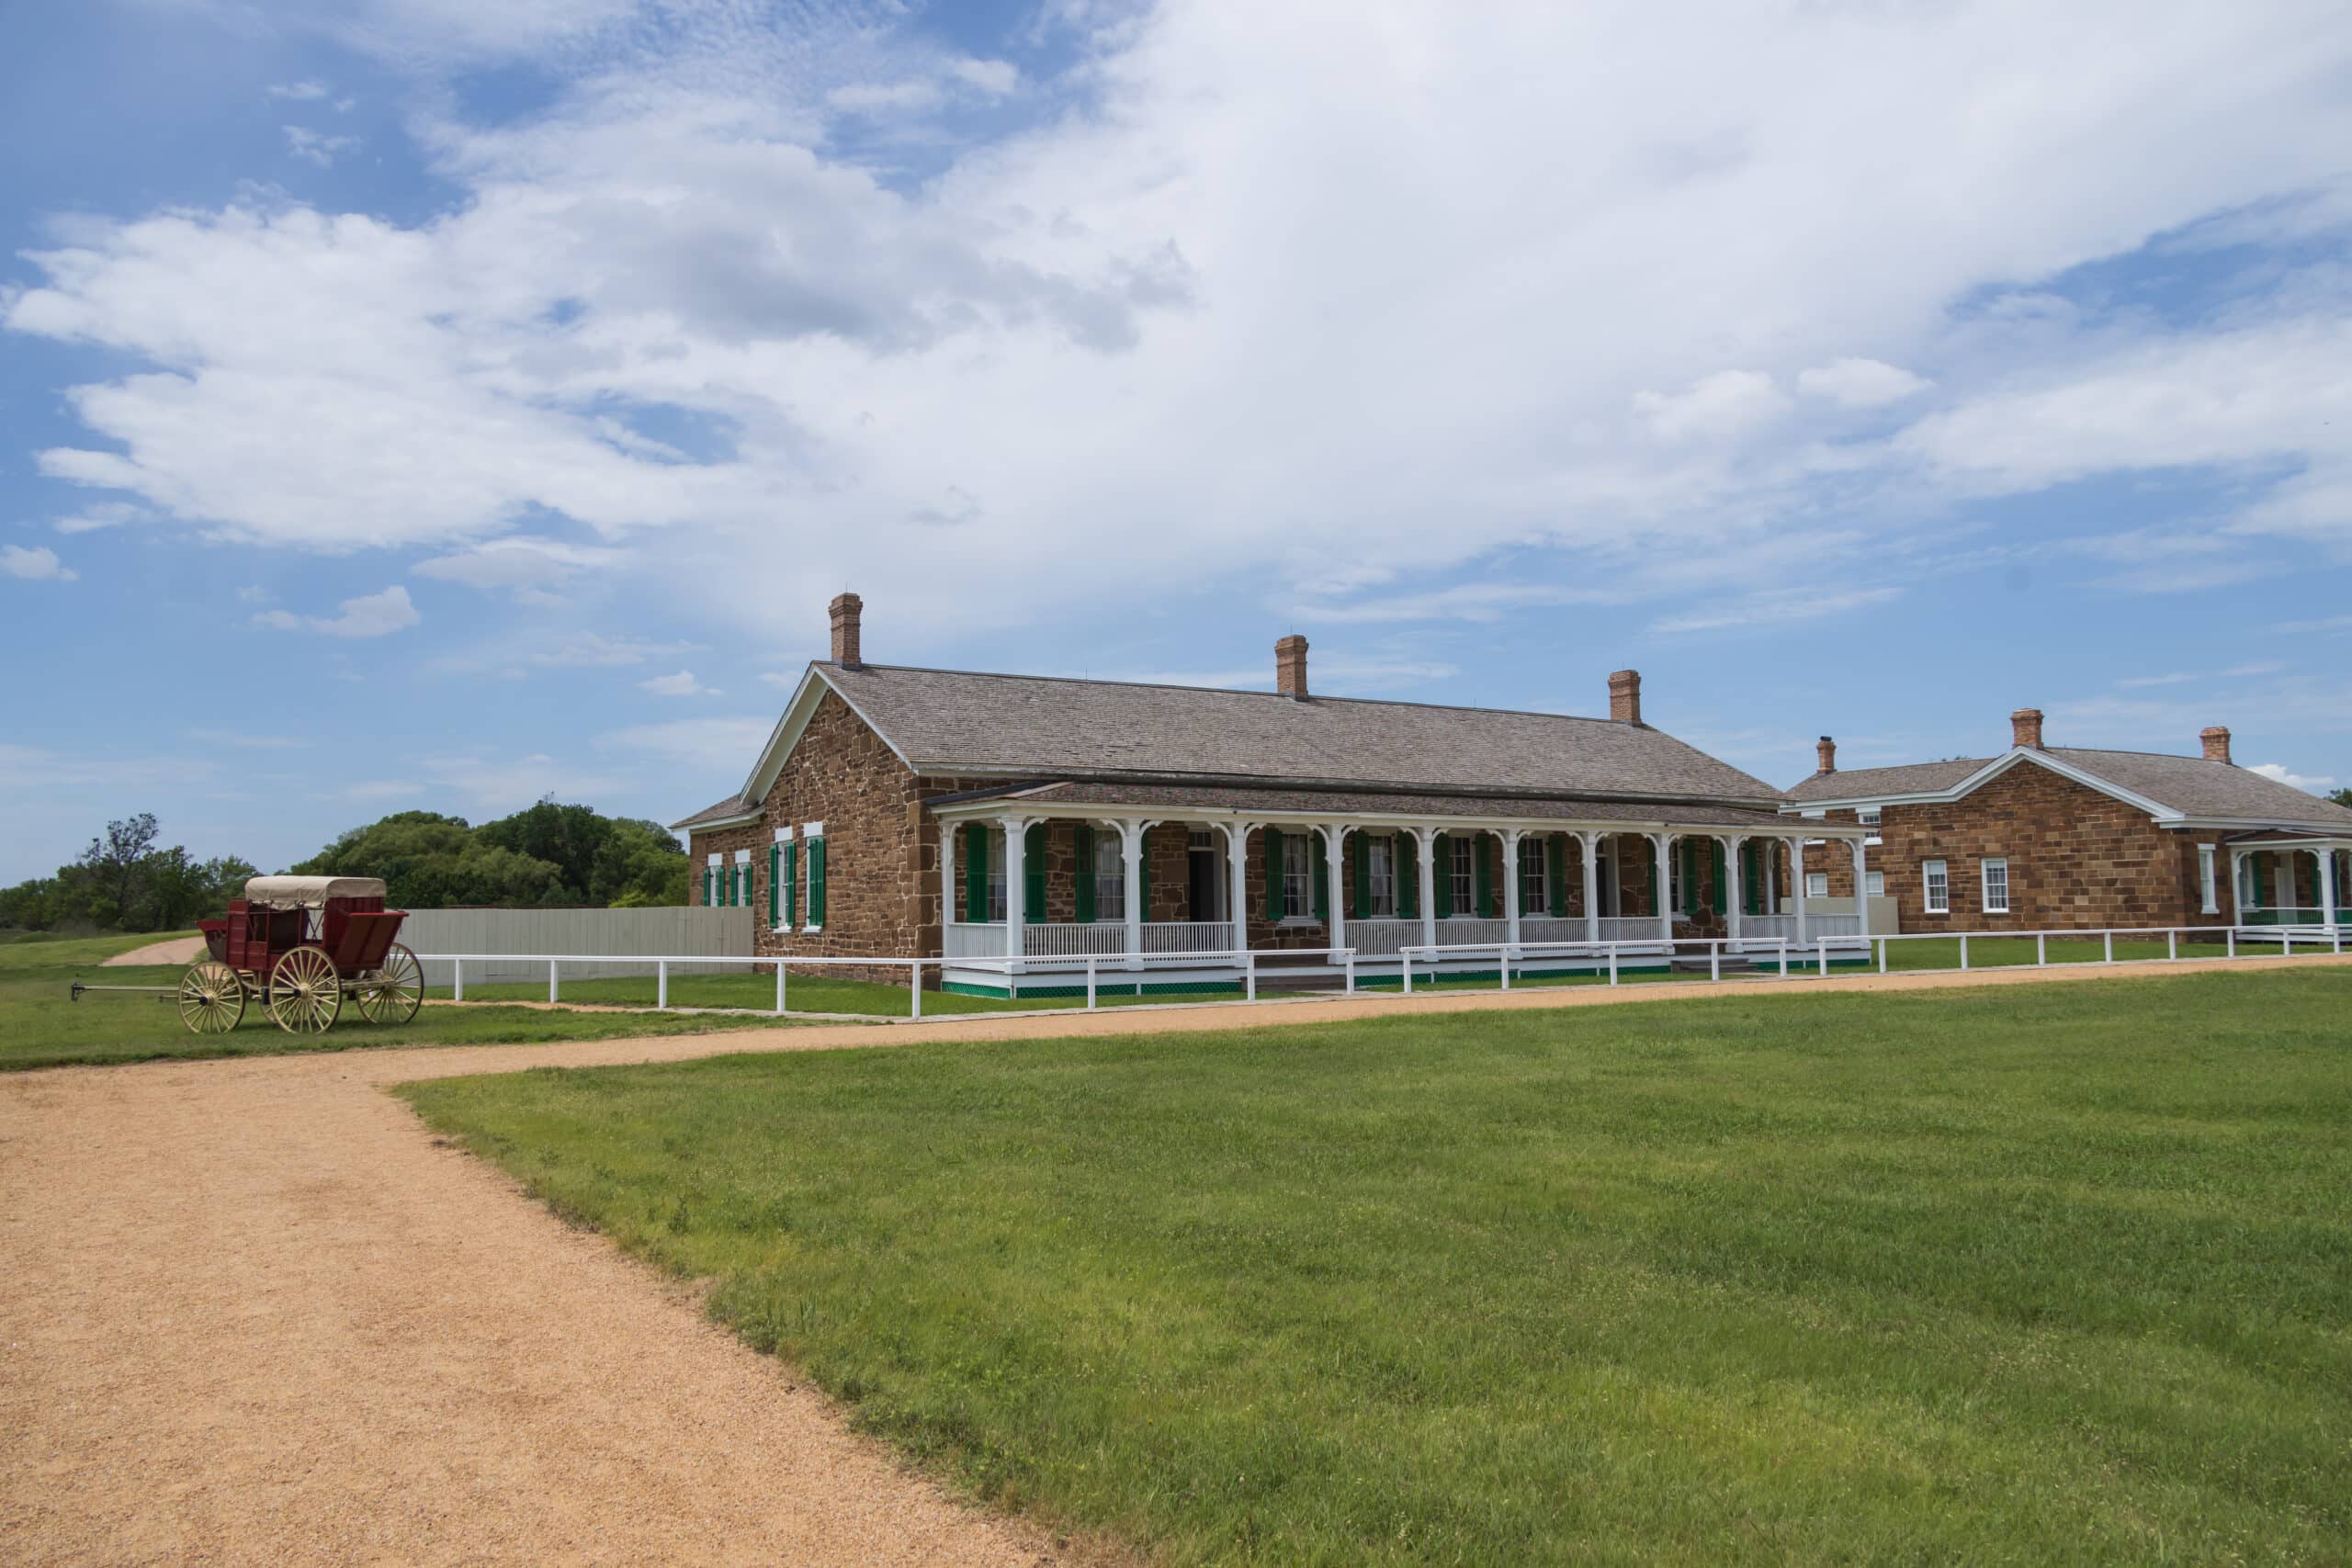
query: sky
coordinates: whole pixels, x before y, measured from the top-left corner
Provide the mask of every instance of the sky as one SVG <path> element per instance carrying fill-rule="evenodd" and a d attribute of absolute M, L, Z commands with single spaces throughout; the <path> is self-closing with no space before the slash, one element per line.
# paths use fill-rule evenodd
<path fill-rule="evenodd" d="M 114 817 L 152 809 L 169 841 L 277 868 L 393 809 L 497 817 L 546 795 L 670 821 L 733 791 L 826 629 L 830 597 L 860 592 L 869 661 L 1271 688 L 1276 637 L 1305 633 L 1318 694 L 1603 714 L 1610 670 L 1642 670 L 1647 720 L 1781 785 L 1806 777 L 1823 733 L 1848 767 L 1997 753 L 2015 706 L 2043 707 L 2051 744 L 2194 752 L 2202 726 L 2229 725 L 2239 761 L 2316 790 L 2352 777 L 2352 16 L 2333 4 L 1448 4 L 598 0 L 0 0 L 0 883 L 48 872 Z"/>

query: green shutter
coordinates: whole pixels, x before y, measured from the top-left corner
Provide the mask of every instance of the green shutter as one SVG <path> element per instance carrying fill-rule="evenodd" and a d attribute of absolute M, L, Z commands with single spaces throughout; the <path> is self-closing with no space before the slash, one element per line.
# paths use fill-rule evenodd
<path fill-rule="evenodd" d="M 769 894 L 768 906 L 769 921 L 772 929 L 780 922 L 780 891 L 778 883 L 780 867 L 780 845 L 771 842 L 768 860 Z M 952 911 L 943 913 L 943 919 L 952 917 Z"/>
<path fill-rule="evenodd" d="M 1396 869 L 1397 914 L 1400 919 L 1419 919 L 1419 877 L 1417 842 L 1408 835 L 1399 833 L 1392 837 L 1392 863 Z"/>
<path fill-rule="evenodd" d="M 1031 825 L 1024 834 L 1024 924 L 1044 923 L 1046 883 L 1046 831 L 1045 824 Z"/>
<path fill-rule="evenodd" d="M 1745 916 L 1756 916 L 1761 913 L 1760 860 L 1758 846 L 1751 842 L 1741 846 L 1742 911 Z"/>
<path fill-rule="evenodd" d="M 1564 919 L 1567 916 L 1567 898 L 1565 836 L 1555 834 L 1546 836 L 1545 850 L 1550 894 L 1550 913 L 1554 918 Z"/>
<path fill-rule="evenodd" d="M 821 927 L 825 921 L 827 911 L 827 865 L 826 840 L 821 835 L 809 840 L 808 855 L 808 919 L 811 926 Z"/>
<path fill-rule="evenodd" d="M 2254 907 L 2263 909 L 2271 906 L 2265 855 L 2258 852 L 2247 856 L 2247 861 L 2252 868 Z"/>
<path fill-rule="evenodd" d="M 1329 893 L 1329 864 L 1325 834 L 1310 831 L 1310 904 L 1315 919 L 1328 923 L 1330 918 Z"/>
<path fill-rule="evenodd" d="M 1283 877 L 1284 835 L 1279 829 L 1269 828 L 1262 830 L 1264 868 L 1264 918 L 1270 922 L 1282 920 L 1285 916 Z"/>
<path fill-rule="evenodd" d="M 1370 835 L 1360 830 L 1352 838 L 1351 874 L 1353 877 L 1352 919 L 1371 919 L 1371 903 L 1369 894 L 1369 859 Z"/>
<path fill-rule="evenodd" d="M 1682 895 L 1680 912 L 1687 917 L 1696 916 L 1696 893 L 1697 848 L 1695 840 L 1684 838 L 1679 844 Z"/>
<path fill-rule="evenodd" d="M 966 866 L 965 870 L 966 919 L 971 922 L 986 922 L 989 919 L 989 829 L 982 823 L 970 823 L 966 826 Z"/>
<path fill-rule="evenodd" d="M 1497 919 L 1496 890 L 1493 885 L 1493 857 L 1490 852 L 1490 840 L 1487 834 L 1472 835 L 1474 882 L 1476 911 L 1481 919 Z"/>
<path fill-rule="evenodd" d="M 1435 837 L 1433 851 L 1434 873 L 1434 914 L 1437 919 L 1443 919 L 1453 915 L 1453 887 L 1450 835 L 1439 832 Z"/>
<path fill-rule="evenodd" d="M 1727 905 L 1727 866 L 1724 845 L 1720 840 L 1713 840 L 1711 843 L 1710 874 L 1711 878 L 1711 905 L 1713 913 L 1719 917 L 1725 915 Z"/>
<path fill-rule="evenodd" d="M 1645 839 L 1644 843 L 1645 884 L 1647 890 L 1647 912 L 1653 915 L 1665 912 L 1661 891 L 1657 885 L 1657 859 L 1655 844 Z"/>
<path fill-rule="evenodd" d="M 797 924 L 798 918 L 798 899 L 797 891 L 799 859 L 799 844 L 796 841 L 789 841 L 781 846 L 783 852 L 783 923 L 787 930 Z"/>
<path fill-rule="evenodd" d="M 1091 826 L 1077 823 L 1072 829 L 1076 884 L 1075 894 L 1075 919 L 1081 923 L 1091 923 L 1097 919 L 1094 876 L 1094 840 Z"/>

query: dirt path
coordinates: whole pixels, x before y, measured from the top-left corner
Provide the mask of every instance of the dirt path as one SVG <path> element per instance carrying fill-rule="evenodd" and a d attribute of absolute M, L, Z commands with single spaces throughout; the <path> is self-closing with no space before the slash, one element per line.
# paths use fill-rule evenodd
<path fill-rule="evenodd" d="M 529 1046 L 456 1047 L 60 1070 L 0 1077 L 0 1562 L 530 1562 L 1032 1563 L 1077 1560 L 1037 1531 L 961 1506 L 846 1428 L 827 1401 L 703 1319 L 694 1300 L 522 1198 L 501 1175 L 434 1141 L 379 1085 L 423 1077 L 739 1053 L 1106 1032 L 1192 1032 L 1415 1011 L 1604 1006 L 1758 992 L 1756 982 L 1284 1002 L 1243 1008 L 994 1017 Z M 1805 981 L 1804 989 L 1869 990 L 2063 982 L 2117 973 L 2088 964 L 2072 973 L 2022 970 Z M 2352 958 L 2246 961 L 2233 967 L 2342 965 Z M 2126 976 L 2223 966 L 2128 965 Z"/>
<path fill-rule="evenodd" d="M 205 939 L 200 936 L 175 938 L 155 942 L 107 958 L 101 962 L 100 967 L 120 966 L 186 964 L 194 963 L 204 952 Z"/>

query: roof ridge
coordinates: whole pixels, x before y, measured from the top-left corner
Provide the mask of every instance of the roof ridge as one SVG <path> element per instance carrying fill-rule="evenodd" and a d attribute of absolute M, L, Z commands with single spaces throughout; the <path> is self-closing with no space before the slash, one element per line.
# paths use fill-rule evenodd
<path fill-rule="evenodd" d="M 863 663 L 850 673 L 865 671 L 947 674 L 971 678 L 1114 686 L 1131 689 L 1160 690 L 1293 701 L 1280 692 L 1243 688 L 1193 685 L 1167 682 L 1127 681 L 1104 678 Z M 1620 721 L 1596 716 L 1540 710 L 1491 707 L 1474 705 L 1419 702 L 1406 699 L 1311 696 L 1309 703 L 1412 708 L 1559 719 L 1580 723 L 1613 725 Z M 830 660 L 811 660 L 812 666 L 839 672 L 844 668 Z M 1679 738 L 1647 724 L 1637 727 L 1679 741 Z"/>
<path fill-rule="evenodd" d="M 2051 750 L 2088 752 L 2093 754 L 2154 757 L 2183 761 L 2202 762 L 2215 761 L 2201 755 L 2117 748 L 2073 746 L 2043 748 Z M 2219 765 L 2231 766 L 2235 765 L 2224 763 Z"/>

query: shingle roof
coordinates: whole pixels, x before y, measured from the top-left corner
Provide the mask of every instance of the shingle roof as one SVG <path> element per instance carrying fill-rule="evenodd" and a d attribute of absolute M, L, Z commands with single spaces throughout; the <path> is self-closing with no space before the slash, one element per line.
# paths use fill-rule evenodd
<path fill-rule="evenodd" d="M 1737 801 L 1777 807 L 1781 791 L 1655 728 L 1612 721 L 1544 714 L 1334 698 L 1297 701 L 1277 694 L 874 666 L 847 669 L 828 663 L 816 668 L 920 773 L 1018 772 L 1035 777 L 1112 774 L 1319 786 L 1409 787 L 1427 791 Z"/>
<path fill-rule="evenodd" d="M 1671 807 L 1617 800 L 1330 791 L 1086 781 L 1050 783 L 1012 791 L 988 791 L 932 801 L 933 807 L 964 799 L 1017 800 L 1057 807 L 1082 805 L 1165 807 L 1179 812 L 1188 808 L 1248 812 L 1307 812 L 1343 816 L 1364 815 L 1522 818 L 1652 823 L 1669 818 L 1677 826 L 1717 826 L 1789 831 L 1794 824 L 1772 808 L 1699 804 Z"/>
<path fill-rule="evenodd" d="M 758 809 L 756 804 L 746 800 L 740 795 L 732 795 L 670 825 L 673 830 L 686 829 L 707 823 L 752 814 Z"/>
<path fill-rule="evenodd" d="M 2195 756 L 2077 748 L 2047 748 L 2044 754 L 2118 788 L 2156 803 L 2181 816 L 2352 827 L 2352 811 L 2248 770 Z M 1787 792 L 1794 804 L 1947 791 L 1996 759 L 1962 759 L 1905 766 L 1849 771 L 1814 776 Z"/>

